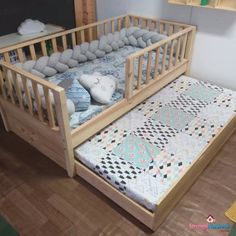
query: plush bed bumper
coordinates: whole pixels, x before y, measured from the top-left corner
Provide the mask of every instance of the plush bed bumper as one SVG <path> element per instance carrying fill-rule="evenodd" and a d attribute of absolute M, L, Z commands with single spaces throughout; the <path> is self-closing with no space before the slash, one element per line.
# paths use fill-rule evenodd
<path fill-rule="evenodd" d="M 188 167 L 196 161 L 202 151 L 207 147 L 209 143 L 224 127 L 235 114 L 236 106 L 236 92 L 225 89 L 184 76 L 182 76 L 154 95 L 114 123 L 110 125 L 85 143 L 75 149 L 75 154 L 76 158 L 111 184 L 132 199 L 144 206 L 149 210 L 154 211 L 156 204 L 171 187 L 175 181 L 179 179 Z"/>

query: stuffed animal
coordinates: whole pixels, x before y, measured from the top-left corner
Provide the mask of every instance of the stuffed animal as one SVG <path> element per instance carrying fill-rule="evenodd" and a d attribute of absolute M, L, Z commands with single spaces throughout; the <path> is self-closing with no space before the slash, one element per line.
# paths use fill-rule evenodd
<path fill-rule="evenodd" d="M 96 101 L 100 103 L 105 105 L 111 103 L 112 95 L 114 94 L 117 84 L 115 80 L 110 77 L 106 76 L 102 76 L 101 74 L 96 73 L 91 75 L 83 74 L 79 79 L 80 84 L 85 88 L 90 91 L 91 97 Z"/>

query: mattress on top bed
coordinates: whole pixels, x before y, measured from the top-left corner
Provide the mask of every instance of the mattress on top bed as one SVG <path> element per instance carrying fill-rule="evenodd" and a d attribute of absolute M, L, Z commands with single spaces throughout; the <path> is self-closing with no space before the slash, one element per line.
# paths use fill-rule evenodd
<path fill-rule="evenodd" d="M 82 145 L 75 149 L 75 155 L 77 159 L 126 195 L 148 209 L 154 212 L 155 206 L 164 195 L 183 174 L 186 169 L 194 162 L 203 150 L 216 135 L 220 132 L 231 118 L 236 115 L 236 92 L 229 90 L 184 76 L 182 76 L 161 90 L 121 118 L 104 129 Z"/>
<path fill-rule="evenodd" d="M 113 96 L 111 104 L 106 105 L 102 105 L 93 101 L 92 102 L 88 109 L 84 111 L 76 112 L 70 117 L 70 124 L 71 128 L 75 128 L 84 123 L 104 110 L 117 102 L 123 98 L 124 91 L 125 85 L 124 83 L 125 79 L 125 59 L 131 54 L 141 49 L 139 48 L 130 46 L 126 46 L 116 51 L 114 51 L 106 55 L 102 58 L 96 59 L 92 61 L 81 63 L 75 68 L 71 69 L 63 74 L 58 74 L 52 77 L 48 78 L 49 81 L 58 84 L 64 79 L 64 74 L 70 73 L 75 77 L 79 77 L 84 74 L 89 74 L 98 73 L 109 76 L 110 75 L 114 76 L 117 80 L 118 87 L 116 91 Z"/>
<path fill-rule="evenodd" d="M 129 46 L 125 46 L 117 51 L 114 51 L 106 55 L 102 58 L 91 61 L 84 63 L 79 64 L 78 67 L 69 70 L 70 73 L 74 73 L 77 78 L 83 74 L 92 74 L 96 72 L 100 73 L 100 74 L 109 76 L 110 75 L 114 76 L 117 79 L 118 87 L 116 91 L 113 96 L 111 104 L 106 105 L 102 105 L 97 103 L 93 101 L 91 105 L 87 111 L 77 112 L 72 115 L 70 119 L 70 124 L 71 128 L 75 128 L 82 124 L 104 110 L 109 107 L 123 98 L 124 91 L 125 87 L 125 61 L 128 56 L 133 53 L 137 52 L 141 48 Z M 64 80 L 63 74 L 58 74 L 54 76 L 47 79 L 56 84 L 60 83 L 63 78 Z M 144 69 L 146 62 L 147 64 L 147 59 L 148 55 L 145 55 L 144 60 Z M 138 71 L 137 66 L 137 62 L 135 65 L 135 71 Z M 153 60 L 155 60 L 155 54 L 153 51 Z M 146 71 L 143 71 L 144 78 Z"/>

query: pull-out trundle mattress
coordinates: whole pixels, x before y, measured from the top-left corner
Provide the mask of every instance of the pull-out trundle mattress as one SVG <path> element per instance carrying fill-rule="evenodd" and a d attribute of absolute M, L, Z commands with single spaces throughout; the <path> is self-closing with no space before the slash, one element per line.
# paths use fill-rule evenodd
<path fill-rule="evenodd" d="M 75 153 L 76 159 L 125 195 L 140 205 L 152 212 L 158 211 L 158 204 L 167 194 L 183 177 L 202 156 L 215 140 L 230 123 L 236 117 L 236 92 L 226 89 L 185 76 L 182 76 L 161 90 L 121 118 L 107 127 L 82 145 L 75 149 Z M 228 133 L 232 130 L 232 126 L 230 129 Z"/>

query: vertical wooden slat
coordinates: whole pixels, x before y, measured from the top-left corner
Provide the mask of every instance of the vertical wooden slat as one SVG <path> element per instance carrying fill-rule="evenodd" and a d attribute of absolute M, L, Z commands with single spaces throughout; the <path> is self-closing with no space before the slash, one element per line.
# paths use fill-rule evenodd
<path fill-rule="evenodd" d="M 140 56 L 138 62 L 138 76 L 137 85 L 137 89 L 140 89 L 141 84 L 142 80 L 142 76 L 143 64 L 144 60 L 143 56 Z"/>
<path fill-rule="evenodd" d="M 147 68 L 146 71 L 146 79 L 145 83 L 148 84 L 150 80 L 151 74 L 150 76 L 151 72 L 152 58 L 152 51 L 149 51 L 148 54 Z"/>
<path fill-rule="evenodd" d="M 118 19 L 117 23 L 118 31 L 120 31 L 122 27 L 122 23 L 121 25 L 122 21 L 122 19 Z"/>
<path fill-rule="evenodd" d="M 41 48 L 43 56 L 47 56 L 47 50 L 45 41 L 41 41 Z"/>
<path fill-rule="evenodd" d="M 63 35 L 62 37 L 62 41 L 63 49 L 66 50 L 67 50 L 68 46 L 67 47 L 67 42 L 66 35 Z"/>
<path fill-rule="evenodd" d="M 53 52 L 56 53 L 54 52 L 58 52 L 57 42 L 56 38 L 53 38 L 52 41 Z"/>
<path fill-rule="evenodd" d="M 163 74 L 163 73 L 166 69 L 166 60 L 168 47 L 168 43 L 166 43 L 164 49 L 163 58 L 162 59 L 162 63 L 161 74 Z"/>
<path fill-rule="evenodd" d="M 115 31 L 115 23 L 113 19 L 111 22 L 111 28 L 113 34 Z"/>
<path fill-rule="evenodd" d="M 131 17 L 127 16 L 125 18 L 125 27 L 128 28 L 129 28 L 131 24 L 130 19 L 130 18 Z"/>
<path fill-rule="evenodd" d="M 71 32 L 71 38 L 73 47 L 76 46 L 76 36 L 74 31 L 72 34 Z"/>
<path fill-rule="evenodd" d="M 164 30 L 164 23 L 161 23 L 160 21 L 160 34 L 163 34 Z"/>
<path fill-rule="evenodd" d="M 180 61 L 182 62 L 184 58 L 185 54 L 186 47 L 187 41 L 187 35 L 188 37 L 187 32 L 184 36 L 183 42 L 181 50 L 181 54 Z"/>
<path fill-rule="evenodd" d="M 35 49 L 34 44 L 33 44 L 29 46 L 31 59 L 34 60 L 36 60 L 37 59 Z"/>
<path fill-rule="evenodd" d="M 174 26 L 170 24 L 168 24 L 168 36 L 171 36 L 173 34 L 174 30 Z"/>
<path fill-rule="evenodd" d="M 104 33 L 105 35 L 108 34 L 108 23 L 106 23 L 108 22 L 104 23 Z"/>
<path fill-rule="evenodd" d="M 10 63 L 11 62 L 10 57 L 8 52 L 6 52 L 2 55 L 4 55 L 4 59 L 5 61 Z"/>
<path fill-rule="evenodd" d="M 0 86 L 1 92 L 3 95 L 4 99 L 7 99 L 6 90 L 5 92 L 5 87 L 4 83 L 3 74 L 2 70 L 0 70 Z"/>
<path fill-rule="evenodd" d="M 38 119 L 43 122 L 44 120 L 43 116 L 42 103 L 41 98 L 39 94 L 38 87 L 37 83 L 34 81 L 32 81 L 32 85 L 34 94 L 35 101 L 37 106 L 37 109 Z"/>
<path fill-rule="evenodd" d="M 144 30 L 147 26 L 147 20 L 143 19 L 142 20 L 142 27 Z"/>
<path fill-rule="evenodd" d="M 134 26 L 138 26 L 139 24 L 139 19 L 135 17 L 134 16 L 133 21 Z"/>
<path fill-rule="evenodd" d="M 19 84 L 19 78 L 18 78 L 16 73 L 12 71 L 12 73 L 13 81 L 16 92 L 16 93 L 19 103 L 21 110 L 24 110 L 23 100 L 22 96 L 22 92 L 20 87 Z"/>
<path fill-rule="evenodd" d="M 91 26 L 89 29 L 89 41 L 91 42 L 93 39 L 93 30 Z"/>
<path fill-rule="evenodd" d="M 133 68 L 134 70 L 133 60 L 128 58 L 127 60 L 126 58 L 126 72 L 125 89 L 125 97 L 126 99 L 130 99 L 132 97 L 133 91 Z"/>
<path fill-rule="evenodd" d="M 22 48 L 18 48 L 20 49 L 17 49 L 17 53 L 19 61 L 20 61 L 22 64 L 25 60 Z"/>
<path fill-rule="evenodd" d="M 133 16 L 131 16 L 131 26 L 134 26 L 135 17 Z"/>
<path fill-rule="evenodd" d="M 100 25 L 97 25 L 96 29 L 97 27 L 97 37 L 99 40 L 100 36 L 100 32 L 101 34 L 100 29 Z"/>
<path fill-rule="evenodd" d="M 55 128 L 55 120 L 54 113 L 50 97 L 49 93 L 49 89 L 47 87 L 43 87 L 45 99 L 47 112 L 49 123 L 49 124 L 51 128 Z"/>
<path fill-rule="evenodd" d="M 159 46 L 156 50 L 155 64 L 154 73 L 154 79 L 156 79 L 158 75 L 159 64 L 160 58 L 160 48 Z"/>
<path fill-rule="evenodd" d="M 153 25 L 154 29 L 152 30 L 157 31 L 157 21 L 153 21 Z"/>
<path fill-rule="evenodd" d="M 181 37 L 178 37 L 177 42 L 177 47 L 175 57 L 175 61 L 174 65 L 176 66 L 179 61 L 180 50 L 181 44 Z"/>
<path fill-rule="evenodd" d="M 11 100 L 12 103 L 15 104 L 15 98 L 14 100 L 13 90 L 12 83 L 7 73 L 7 69 L 3 67 L 4 75 L 6 82 L 7 90 L 7 94 L 10 96 Z M 12 71 L 9 70 L 9 74 L 10 72 L 12 77 Z"/>
<path fill-rule="evenodd" d="M 83 29 L 82 31 L 81 29 L 80 34 L 81 43 L 84 43 L 85 41 L 85 33 Z"/>
<path fill-rule="evenodd" d="M 23 89 L 25 93 L 26 100 L 28 107 L 29 112 L 32 116 L 33 114 L 33 106 L 31 94 L 29 90 L 28 84 L 29 82 L 27 84 L 27 78 L 23 77 L 25 76 L 20 76 L 22 77 Z"/>
<path fill-rule="evenodd" d="M 150 30 L 153 31 L 155 30 L 155 21 L 151 20 L 150 23 Z"/>
<path fill-rule="evenodd" d="M 170 51 L 169 58 L 168 70 L 170 70 L 172 68 L 173 64 L 173 58 L 175 43 L 177 41 L 173 40 L 171 42 L 171 47 Z"/>

